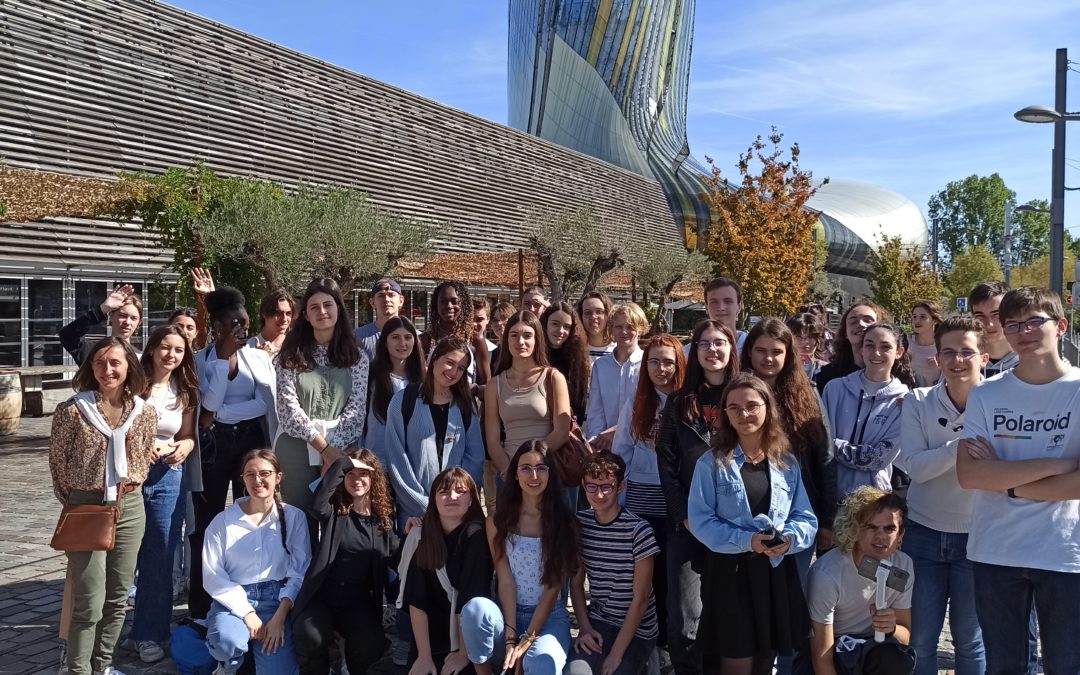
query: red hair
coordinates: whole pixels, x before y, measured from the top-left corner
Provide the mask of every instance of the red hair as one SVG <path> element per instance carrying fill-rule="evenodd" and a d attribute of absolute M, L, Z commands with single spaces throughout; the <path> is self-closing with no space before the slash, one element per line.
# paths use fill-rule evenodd
<path fill-rule="evenodd" d="M 648 362 L 651 350 L 658 347 L 670 347 L 675 353 L 675 370 L 672 383 L 673 393 L 682 388 L 686 372 L 686 360 L 680 340 L 667 333 L 653 336 L 646 344 L 642 358 L 635 397 L 632 410 L 631 435 L 635 440 L 650 440 L 659 400 L 659 396 L 648 374 Z"/>

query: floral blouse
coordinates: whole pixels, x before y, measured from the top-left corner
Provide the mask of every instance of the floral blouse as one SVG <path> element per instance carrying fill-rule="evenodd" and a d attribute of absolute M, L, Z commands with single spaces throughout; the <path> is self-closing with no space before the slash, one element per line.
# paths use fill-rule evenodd
<path fill-rule="evenodd" d="M 351 391 L 348 401 L 338 418 L 338 425 L 329 432 L 327 440 L 335 447 L 341 448 L 360 444 L 363 434 L 366 416 L 366 408 L 369 364 L 366 355 L 361 351 L 359 360 L 350 368 L 351 382 Z M 277 406 L 279 431 L 309 443 L 318 434 L 309 417 L 301 406 L 297 392 L 297 371 L 279 366 L 277 370 Z M 316 365 L 323 368 L 329 364 L 326 346 L 316 345 L 313 356 Z"/>
<path fill-rule="evenodd" d="M 82 417 L 72 398 L 58 407 L 53 415 L 49 453 L 49 461 L 55 495 L 63 503 L 72 490 L 93 491 L 104 491 L 105 466 L 107 442 L 104 436 Z M 129 482 L 139 484 L 145 480 L 150 466 L 155 459 L 155 438 L 157 427 L 157 413 L 153 406 L 146 404 L 126 435 L 126 446 Z M 115 428 L 123 425 L 133 410 L 133 400 L 126 400 L 120 422 Z M 100 395 L 96 395 L 97 405 L 103 416 Z"/>

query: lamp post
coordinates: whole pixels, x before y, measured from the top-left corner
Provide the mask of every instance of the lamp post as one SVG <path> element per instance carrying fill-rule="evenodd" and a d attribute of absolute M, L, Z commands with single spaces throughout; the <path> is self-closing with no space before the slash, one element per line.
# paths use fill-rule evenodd
<path fill-rule="evenodd" d="M 1059 47 L 1056 51 L 1055 86 L 1055 105 L 1052 109 L 1045 106 L 1030 106 L 1015 113 L 1014 117 L 1019 121 L 1035 123 L 1054 123 L 1054 140 L 1052 160 L 1052 171 L 1049 287 L 1061 296 L 1063 289 L 1064 233 L 1064 210 L 1065 122 L 1080 120 L 1080 113 L 1066 113 L 1066 76 L 1068 69 L 1067 49 Z"/>

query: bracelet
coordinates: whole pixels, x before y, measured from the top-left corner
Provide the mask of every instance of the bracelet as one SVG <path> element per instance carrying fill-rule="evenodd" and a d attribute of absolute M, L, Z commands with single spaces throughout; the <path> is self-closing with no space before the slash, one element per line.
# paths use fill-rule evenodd
<path fill-rule="evenodd" d="M 1015 488 L 1010 488 L 1007 490 L 1007 494 L 1009 498 L 1018 498 L 1015 492 Z"/>
<path fill-rule="evenodd" d="M 531 633 L 526 632 L 521 634 L 518 639 L 519 642 L 526 642 L 530 643 L 534 642 L 538 639 L 539 635 L 537 632 Z"/>

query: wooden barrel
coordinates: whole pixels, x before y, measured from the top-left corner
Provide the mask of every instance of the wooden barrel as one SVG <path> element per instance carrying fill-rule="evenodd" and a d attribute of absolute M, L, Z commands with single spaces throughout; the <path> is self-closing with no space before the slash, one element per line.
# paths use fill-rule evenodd
<path fill-rule="evenodd" d="M 22 399 L 21 382 L 19 374 L 13 371 L 0 371 L 0 435 L 8 435 L 16 433 L 22 410 Z"/>

